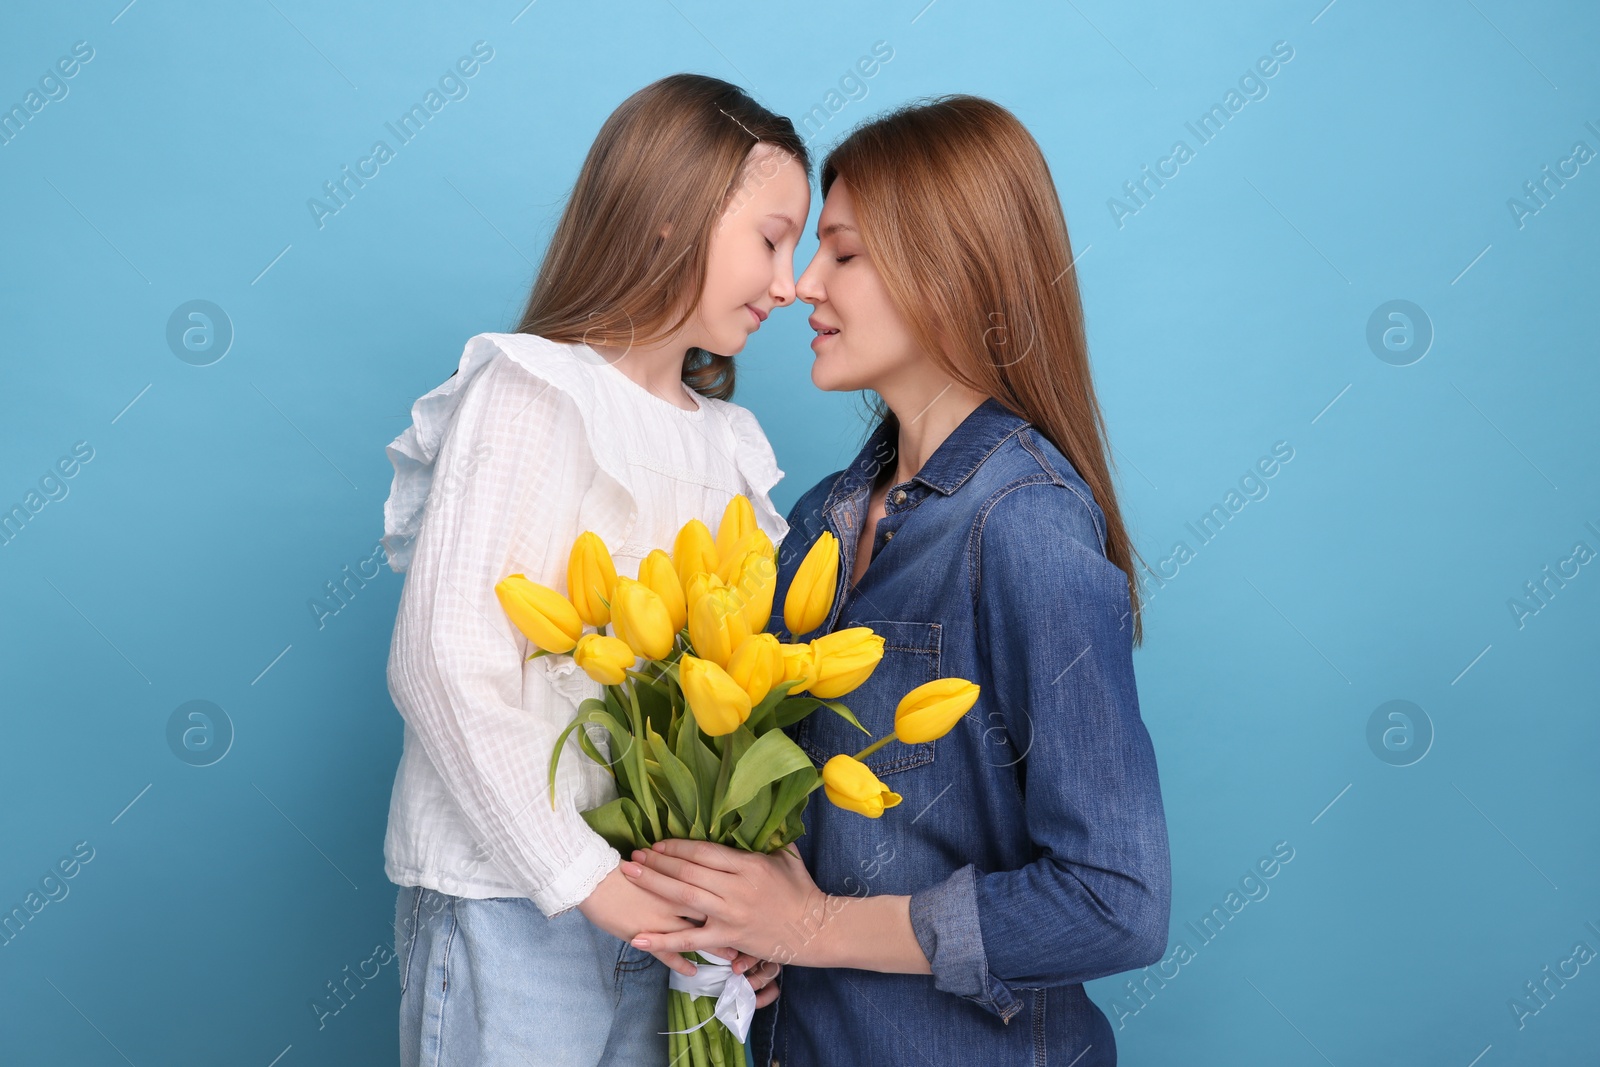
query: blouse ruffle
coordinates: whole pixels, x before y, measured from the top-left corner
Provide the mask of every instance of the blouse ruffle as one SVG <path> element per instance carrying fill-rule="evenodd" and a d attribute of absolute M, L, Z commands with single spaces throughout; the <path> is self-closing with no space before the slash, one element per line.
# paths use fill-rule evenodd
<path fill-rule="evenodd" d="M 604 425 L 602 389 L 612 388 L 597 376 L 614 372 L 588 345 L 560 343 L 526 333 L 482 333 L 467 340 L 456 373 L 412 404 L 412 424 L 385 448 L 395 472 L 385 505 L 383 545 L 392 571 L 403 572 L 409 564 L 414 543 L 419 533 L 440 450 L 468 386 L 498 354 L 504 354 L 524 369 L 572 398 L 581 414 L 587 445 L 599 469 L 626 498 L 630 530 L 637 517 L 638 506 L 628 462 L 618 436 Z M 777 544 L 787 531 L 787 522 L 771 503 L 769 492 L 784 475 L 754 414 L 734 403 L 702 397 L 700 401 L 726 420 L 736 440 L 735 464 L 746 484 L 758 526 Z M 618 545 L 626 536 L 627 530 L 614 533 Z"/>

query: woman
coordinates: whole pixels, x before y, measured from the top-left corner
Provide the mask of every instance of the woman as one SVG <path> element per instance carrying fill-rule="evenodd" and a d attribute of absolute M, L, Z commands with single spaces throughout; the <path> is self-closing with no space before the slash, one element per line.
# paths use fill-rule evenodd
<path fill-rule="evenodd" d="M 1115 1043 L 1107 1018 L 1086 996 L 1082 982 L 1153 963 L 1165 952 L 1171 871 L 1154 751 L 1139 712 L 1130 652 L 1141 637 L 1132 551 L 1111 482 L 1064 219 L 1040 148 L 1010 112 L 986 100 L 957 95 L 895 112 L 853 133 L 823 164 L 819 250 L 795 289 L 815 309 L 813 382 L 823 390 L 871 390 L 880 399 L 878 424 L 853 464 L 804 493 L 788 517 L 775 602 L 781 605 L 797 565 L 825 529 L 841 540 L 840 582 L 831 615 L 815 634 L 866 624 L 886 638 L 884 659 L 848 702 L 873 738 L 891 732 L 898 697 L 934 677 L 963 676 L 981 684 L 980 700 L 951 733 L 933 743 L 888 746 L 866 762 L 903 803 L 875 821 L 819 801 L 808 806 L 798 852 L 758 857 L 702 842 L 667 842 L 620 865 L 639 885 L 708 917 L 702 928 L 644 934 L 632 944 L 653 951 L 725 946 L 786 963 L 779 1000 L 756 1019 L 756 1062 L 796 1067 L 829 1064 L 1024 1063 L 1115 1064 Z M 838 716 L 819 709 L 790 730 L 816 762 L 864 747 L 867 738 Z"/>

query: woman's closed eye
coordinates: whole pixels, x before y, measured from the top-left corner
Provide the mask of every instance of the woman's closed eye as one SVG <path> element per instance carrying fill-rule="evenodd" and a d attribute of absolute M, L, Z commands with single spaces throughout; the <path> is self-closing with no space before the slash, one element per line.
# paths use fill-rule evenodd
<path fill-rule="evenodd" d="M 836 263 L 841 264 L 845 263 L 854 258 L 855 258 L 855 254 L 847 254 L 836 256 L 835 259 Z"/>

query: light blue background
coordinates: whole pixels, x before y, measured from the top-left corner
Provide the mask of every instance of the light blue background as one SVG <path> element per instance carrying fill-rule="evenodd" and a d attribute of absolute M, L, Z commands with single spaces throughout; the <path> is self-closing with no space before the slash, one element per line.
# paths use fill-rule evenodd
<path fill-rule="evenodd" d="M 677 69 L 727 76 L 791 116 L 822 102 L 854 60 L 885 40 L 895 56 L 819 133 L 819 149 L 880 108 L 933 92 L 972 91 L 1011 106 L 1046 148 L 1074 237 L 1098 385 L 1119 461 L 1121 499 L 1141 553 L 1156 566 L 1182 538 L 1196 553 L 1151 600 L 1137 675 L 1163 778 L 1175 870 L 1173 933 L 1195 956 L 1141 1007 L 1114 977 L 1089 986 L 1107 1014 L 1138 1007 L 1117 1035 L 1125 1063 L 1534 1065 L 1592 1062 L 1600 1035 L 1600 964 L 1589 963 L 1520 1028 L 1508 1003 L 1582 941 L 1600 952 L 1596 695 L 1600 565 L 1589 564 L 1520 628 L 1506 602 L 1582 542 L 1600 551 L 1595 310 L 1600 164 L 1588 164 L 1519 229 L 1506 202 L 1581 139 L 1600 150 L 1599 18 L 1589 5 L 1298 3 L 976 5 L 967 0 L 758 8 L 688 0 L 627 5 L 211 3 L 97 2 L 8 9 L 0 29 L 0 105 L 10 107 L 80 39 L 95 56 L 0 154 L 1 508 L 17 504 L 79 440 L 95 455 L 0 553 L 5 612 L 0 907 L 9 911 L 81 840 L 95 856 L 0 953 L 0 1058 L 9 1064 L 394 1063 L 398 985 L 391 965 L 320 1031 L 310 1002 L 391 938 L 395 890 L 382 875 L 382 836 L 402 730 L 383 676 L 401 578 L 385 570 L 320 630 L 307 602 L 373 552 L 391 472 L 382 447 L 403 428 L 410 401 L 448 376 L 470 334 L 513 328 L 565 191 L 603 117 L 634 88 Z M 742 355 L 739 400 L 761 417 L 785 471 L 779 507 L 854 455 L 864 429 L 856 399 L 810 389 L 805 311 L 778 312 Z M 481 38 L 495 58 L 320 230 L 305 204 Z M 1121 228 L 1106 203 L 1156 160 L 1278 40 L 1295 57 Z M 237 332 L 226 358 L 202 368 L 178 360 L 164 340 L 169 315 L 193 298 L 220 304 Z M 1380 361 L 1365 341 L 1369 315 L 1394 298 L 1420 304 L 1436 333 L 1426 357 L 1405 367 Z M 236 735 L 223 760 L 193 768 L 168 749 L 168 717 L 197 698 L 225 708 Z M 1368 747 L 1368 718 L 1395 698 L 1420 705 L 1436 735 L 1421 762 L 1397 768 Z M 1280 440 L 1295 456 L 1209 545 L 1186 529 Z M 1295 856 L 1209 945 L 1186 931 L 1280 840 Z"/>

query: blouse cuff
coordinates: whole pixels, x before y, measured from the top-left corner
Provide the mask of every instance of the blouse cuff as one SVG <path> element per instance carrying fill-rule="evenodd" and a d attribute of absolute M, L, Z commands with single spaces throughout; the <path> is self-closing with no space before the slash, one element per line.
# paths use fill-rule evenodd
<path fill-rule="evenodd" d="M 620 862 L 620 853 L 597 835 L 592 835 L 581 844 L 577 854 L 567 862 L 556 879 L 530 894 L 530 898 L 547 918 L 555 918 L 581 903 Z"/>

